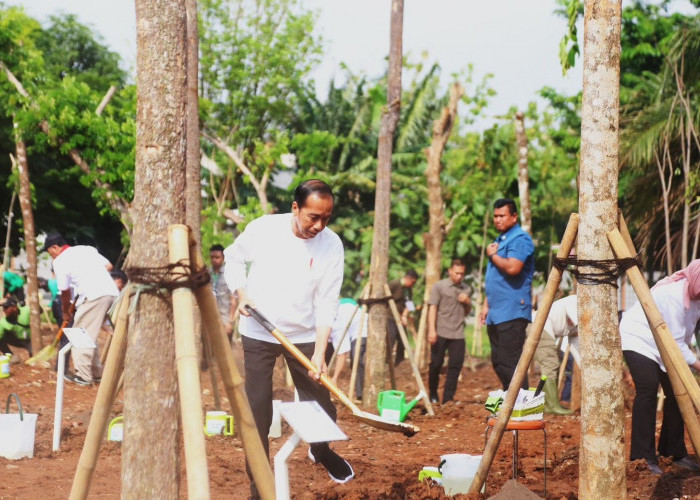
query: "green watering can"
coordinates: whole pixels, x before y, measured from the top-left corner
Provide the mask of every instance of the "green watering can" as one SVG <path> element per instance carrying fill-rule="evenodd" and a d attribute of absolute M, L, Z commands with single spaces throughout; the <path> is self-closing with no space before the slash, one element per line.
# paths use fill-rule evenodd
<path fill-rule="evenodd" d="M 424 394 L 422 391 L 410 402 L 406 402 L 404 391 L 392 390 L 379 392 L 378 397 L 377 408 L 381 417 L 402 422 L 403 422 L 408 413 L 412 410 Z"/>

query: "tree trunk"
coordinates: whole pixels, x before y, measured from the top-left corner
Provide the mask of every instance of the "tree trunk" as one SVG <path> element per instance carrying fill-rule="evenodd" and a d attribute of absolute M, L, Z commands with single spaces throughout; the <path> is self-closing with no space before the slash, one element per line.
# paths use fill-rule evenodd
<path fill-rule="evenodd" d="M 374 228 L 370 269 L 370 297 L 384 297 L 384 286 L 387 282 L 389 249 L 389 231 L 391 178 L 391 160 L 393 149 L 393 137 L 399 117 L 401 98 L 402 46 L 403 15 L 404 0 L 392 0 L 387 106 L 382 116 L 378 144 L 378 159 L 376 181 Z M 385 387 L 386 334 L 387 310 L 386 303 L 380 301 L 369 308 L 369 324 L 365 386 L 363 393 L 363 404 L 368 405 L 376 400 L 378 395 Z"/>
<path fill-rule="evenodd" d="M 524 114 L 518 111 L 516 114 L 515 126 L 518 148 L 518 187 L 520 202 L 520 223 L 523 230 L 529 234 L 532 234 L 531 208 L 529 192 L 528 152 L 528 142 L 525 130 L 524 119 Z"/>
<path fill-rule="evenodd" d="M 137 77 L 138 97 L 133 239 L 127 261 L 127 268 L 161 268 L 168 265 L 167 225 L 185 222 L 186 158 L 186 101 L 187 97 L 186 56 L 186 9 L 184 0 L 136 0 L 137 35 Z M 127 498 L 177 498 L 179 494 L 179 464 L 180 446 L 178 410 L 179 406 L 175 368 L 175 356 L 171 301 L 155 290 L 141 294 L 129 321 L 129 346 L 125 363 L 125 435 L 122 458 L 122 497 Z M 157 422 L 158 432 L 153 432 L 153 422 Z"/>
<path fill-rule="evenodd" d="M 456 118 L 458 104 L 464 90 L 460 84 L 454 83 L 450 90 L 450 100 L 448 106 L 443 108 L 440 118 L 434 121 L 431 146 L 424 150 L 427 160 L 427 165 L 425 173 L 428 190 L 429 216 L 429 227 L 428 232 L 424 234 L 424 242 L 426 253 L 425 283 L 424 304 L 427 304 L 432 286 L 441 279 L 442 269 L 442 247 L 446 234 L 446 223 L 444 215 L 444 202 L 441 189 L 440 176 L 442 168 L 441 159 Z M 416 352 L 421 353 L 426 339 L 427 321 L 419 322 L 418 341 Z M 427 314 L 425 306 L 422 315 Z"/>
<path fill-rule="evenodd" d="M 580 259 L 602 260 L 614 258 L 605 233 L 617 226 L 617 213 L 619 138 L 619 101 L 621 0 L 586 0 L 584 11 L 584 53 L 581 148 L 579 195 L 580 221 L 578 236 L 578 255 Z M 581 341 L 581 370 L 582 390 L 579 498 L 626 498 L 626 462 L 624 442 L 624 402 L 622 396 L 622 358 L 619 339 L 617 313 L 617 294 L 614 286 L 603 284 L 590 285 L 579 283 L 578 292 L 579 333 Z M 582 267 L 582 272 L 591 272 L 592 268 Z"/>
<path fill-rule="evenodd" d="M 23 223 L 24 239 L 28 265 L 26 270 L 27 286 L 27 304 L 30 308 L 30 326 L 32 351 L 36 353 L 42 348 L 41 327 L 41 308 L 38 291 L 37 262 L 36 236 L 32 205 L 30 178 L 26 146 L 21 137 L 15 137 L 16 145 L 16 159 L 15 164 L 19 174 L 19 183 L 20 187 L 19 198 Z"/>

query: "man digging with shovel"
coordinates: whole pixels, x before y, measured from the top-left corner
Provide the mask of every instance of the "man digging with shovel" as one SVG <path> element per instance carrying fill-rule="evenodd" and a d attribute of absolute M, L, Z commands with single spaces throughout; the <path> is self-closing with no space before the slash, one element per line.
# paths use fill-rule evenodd
<path fill-rule="evenodd" d="M 339 237 L 327 227 L 333 209 L 334 201 L 330 186 L 319 180 L 307 180 L 296 188 L 291 214 L 267 215 L 254 220 L 224 253 L 226 262 L 225 277 L 230 289 L 238 293 L 245 372 L 246 392 L 263 446 L 269 456 L 268 433 L 272 419 L 272 380 L 275 361 L 281 354 L 285 357 L 300 399 L 317 401 L 332 419 L 336 421 L 336 410 L 331 401 L 328 389 L 319 384 L 320 375 L 309 371 L 293 356 L 261 325 L 252 319 L 246 307 L 259 308 L 284 332 L 288 339 L 320 369 L 320 373 L 326 373 L 325 352 L 337 310 L 344 265 L 344 251 Z M 335 482 L 344 483 L 355 477 L 352 467 L 325 443 L 310 444 L 309 457 L 315 463 L 321 463 Z M 257 489 L 249 471 L 252 498 L 259 498 Z"/>

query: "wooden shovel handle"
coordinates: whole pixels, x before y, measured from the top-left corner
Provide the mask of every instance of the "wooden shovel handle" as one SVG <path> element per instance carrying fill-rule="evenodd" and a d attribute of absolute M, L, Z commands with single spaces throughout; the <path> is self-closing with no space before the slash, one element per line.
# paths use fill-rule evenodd
<path fill-rule="evenodd" d="M 263 315 L 260 311 L 246 304 L 245 309 L 254 319 L 279 341 L 282 346 L 294 356 L 307 370 L 319 374 L 319 369 Z M 321 373 L 320 376 L 320 381 L 331 393 L 354 413 L 361 414 L 362 410 L 356 405 L 333 383 L 329 377 Z"/>

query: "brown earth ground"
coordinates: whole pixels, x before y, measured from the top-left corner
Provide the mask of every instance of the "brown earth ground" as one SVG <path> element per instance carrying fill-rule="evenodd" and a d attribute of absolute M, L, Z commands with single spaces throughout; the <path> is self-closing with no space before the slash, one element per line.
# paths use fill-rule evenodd
<path fill-rule="evenodd" d="M 436 416 L 428 417 L 420 404 L 410 413 L 407 421 L 420 427 L 421 431 L 413 437 L 379 430 L 358 422 L 346 408 L 338 404 L 338 424 L 350 439 L 332 446 L 354 466 L 356 479 L 344 485 L 334 484 L 321 466 L 314 466 L 307 457 L 307 448 L 304 444 L 296 449 L 289 461 L 291 492 L 294 498 L 370 499 L 409 498 L 434 499 L 446 498 L 441 486 L 417 481 L 418 472 L 426 465 L 438 466 L 441 454 L 454 453 L 481 454 L 484 446 L 485 419 L 489 413 L 483 408 L 488 392 L 499 387 L 489 362 L 478 360 L 474 369 L 464 368 L 456 396 L 458 403 L 436 406 Z M 0 483 L 0 498 L 67 498 L 84 440 L 92 406 L 97 392 L 97 387 L 81 387 L 67 383 L 65 389 L 61 447 L 59 452 L 51 452 L 55 394 L 55 373 L 52 369 L 32 367 L 20 363 L 12 365 L 10 378 L 0 380 L 0 399 L 14 392 L 19 395 L 26 411 L 38 414 L 34 458 L 14 461 L 0 458 L 3 479 Z M 512 482 L 512 439 L 505 434 L 489 474 L 485 494 L 457 496 L 463 498 L 527 498 L 534 494 L 543 497 L 543 437 L 541 432 L 521 432 L 519 448 L 520 468 L 516 484 Z M 580 439 L 580 414 L 563 417 L 547 416 L 547 498 L 576 498 L 578 490 L 578 454 Z M 238 435 L 207 438 L 211 494 L 213 498 L 248 498 L 248 483 L 244 466 L 244 453 Z M 654 476 L 640 463 L 627 463 L 627 485 L 629 498 L 700 498 L 700 476 L 679 469 L 663 458 L 660 464 L 665 473 L 660 477 Z M 102 447 L 96 472 L 89 498 L 120 498 L 121 443 L 105 442 Z M 411 397 L 418 392 L 407 361 L 397 368 L 398 387 Z M 202 373 L 203 400 L 207 411 L 214 408 L 209 373 Z M 271 440 L 271 455 L 275 454 L 291 434 L 285 423 L 282 438 Z M 274 397 L 288 401 L 292 399 L 292 390 L 279 384 Z M 114 416 L 120 415 L 123 405 L 121 393 L 114 407 Z M 184 463 L 181 459 L 182 474 L 181 497 L 186 497 Z M 626 404 L 626 436 L 629 443 L 630 409 Z M 347 373 L 341 379 L 341 388 L 347 388 Z M 155 433 L 158 428 L 157 421 L 152 423 Z M 45 343 L 51 338 L 47 329 Z M 24 352 L 16 356 L 25 359 Z"/>

